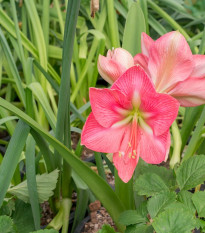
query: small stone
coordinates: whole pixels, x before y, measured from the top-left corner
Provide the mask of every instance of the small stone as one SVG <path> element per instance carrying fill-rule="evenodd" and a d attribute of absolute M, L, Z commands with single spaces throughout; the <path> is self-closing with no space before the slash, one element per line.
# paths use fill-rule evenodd
<path fill-rule="evenodd" d="M 101 204 L 99 200 L 94 201 L 96 202 L 90 203 L 89 208 L 91 212 L 99 210 L 101 208 Z"/>

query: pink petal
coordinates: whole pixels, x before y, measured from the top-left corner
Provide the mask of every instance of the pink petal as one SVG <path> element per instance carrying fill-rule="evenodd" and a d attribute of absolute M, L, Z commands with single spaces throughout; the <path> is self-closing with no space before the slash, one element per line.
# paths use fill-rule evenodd
<path fill-rule="evenodd" d="M 133 66 L 134 66 L 134 61 L 132 55 L 126 50 L 122 48 L 117 48 L 111 51 L 109 50 L 107 54 L 107 57 L 115 61 L 119 64 L 126 68 L 127 69 Z"/>
<path fill-rule="evenodd" d="M 83 128 L 81 136 L 81 144 L 86 146 L 88 148 L 95 151 L 107 153 L 113 153 L 119 151 L 124 151 L 124 150 L 127 146 L 128 141 L 130 133 L 130 127 L 112 128 L 105 128 L 100 125 L 96 120 L 92 112 L 88 117 L 86 122 Z"/>
<path fill-rule="evenodd" d="M 115 61 L 111 59 L 109 59 L 101 55 L 99 55 L 98 62 L 98 70 L 103 79 L 105 79 L 108 83 L 112 84 L 116 80 L 126 71 L 126 68 L 123 66 L 122 66 Z"/>
<path fill-rule="evenodd" d="M 191 77 L 204 78 L 205 76 L 205 55 L 193 55 L 194 67 L 194 68 L 190 76 Z"/>
<path fill-rule="evenodd" d="M 122 109 L 131 109 L 132 107 L 131 102 L 129 102 L 124 94 L 117 90 L 104 89 L 90 88 L 90 99 L 93 115 L 100 125 L 107 128 L 112 126 L 115 123 L 124 119 L 124 117 L 118 112 Z"/>
<path fill-rule="evenodd" d="M 156 92 L 152 83 L 151 82 L 151 81 L 143 70 L 140 66 L 134 66 L 129 69 L 112 85 L 111 89 L 120 90 L 126 96 L 128 100 L 131 100 L 133 98 L 133 94 L 136 93 L 138 93 L 141 99 L 149 93 L 156 93 Z"/>
<path fill-rule="evenodd" d="M 134 64 L 136 65 L 140 65 L 149 76 L 148 65 L 148 57 L 144 55 L 141 53 L 137 54 L 134 58 Z"/>
<path fill-rule="evenodd" d="M 129 52 L 124 49 L 120 48 L 118 48 L 111 51 L 112 50 L 109 50 L 106 57 L 99 55 L 98 62 L 98 70 L 100 74 L 107 82 L 111 84 L 116 80 L 129 68 L 133 66 L 134 66 L 134 60 L 132 56 Z"/>
<path fill-rule="evenodd" d="M 164 35 L 157 40 L 155 42 L 151 47 L 149 53 L 149 61 L 148 66 L 151 77 L 155 85 L 157 92 L 165 92 L 174 84 L 180 81 L 182 81 L 189 77 L 193 69 L 193 60 L 191 51 L 185 39 L 178 31 L 173 31 L 175 32 L 170 32 Z"/>
<path fill-rule="evenodd" d="M 165 160 L 169 151 L 170 143 L 170 135 L 169 130 L 163 134 L 159 136 L 156 136 L 148 134 L 142 130 L 141 130 L 140 149 L 140 156 L 145 162 L 153 164 L 158 164 Z"/>
<path fill-rule="evenodd" d="M 181 106 L 188 107 L 196 106 L 200 105 L 205 104 L 205 78 L 189 78 L 184 81 L 178 83 L 173 89 L 168 92 L 168 94 L 172 96 L 178 100 L 180 102 Z"/>
<path fill-rule="evenodd" d="M 142 53 L 147 56 L 149 56 L 149 52 L 151 47 L 154 43 L 154 40 L 146 34 L 147 33 L 142 32 L 141 41 L 141 45 Z"/>
<path fill-rule="evenodd" d="M 177 116 L 179 107 L 179 103 L 177 100 L 166 94 L 155 94 L 157 95 L 153 95 L 147 96 L 145 100 L 142 99 L 142 102 L 140 108 L 144 112 L 148 114 L 147 122 L 146 123 L 151 127 L 154 132 L 155 135 L 158 136 L 166 132 L 170 127 Z"/>
<path fill-rule="evenodd" d="M 119 152 L 113 154 L 113 161 L 115 166 L 118 171 L 118 174 L 122 181 L 126 183 L 131 179 L 134 172 L 134 171 L 139 159 L 139 156 L 134 159 L 132 158 L 131 157 L 127 163 L 126 164 L 122 156 L 120 158 L 119 153 Z"/>

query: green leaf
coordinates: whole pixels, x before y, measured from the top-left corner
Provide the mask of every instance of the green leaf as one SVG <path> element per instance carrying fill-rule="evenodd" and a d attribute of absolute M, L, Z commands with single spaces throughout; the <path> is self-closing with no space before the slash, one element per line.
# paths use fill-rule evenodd
<path fill-rule="evenodd" d="M 154 196 L 148 200 L 147 207 L 149 213 L 152 219 L 156 216 L 161 212 L 163 211 L 165 207 L 176 200 L 176 196 L 175 192 L 162 192 L 164 193 L 160 193 Z"/>
<path fill-rule="evenodd" d="M 173 170 L 165 168 L 165 167 L 160 166 L 160 167 L 156 165 L 148 164 L 144 162 L 140 159 L 140 164 L 141 164 L 138 168 L 140 169 L 137 169 L 137 176 L 147 173 L 154 173 L 160 177 L 169 187 L 174 186 L 176 182 L 173 174 Z"/>
<path fill-rule="evenodd" d="M 0 209 L 0 215 L 6 215 L 11 216 L 13 211 L 15 210 L 15 203 L 14 199 L 5 200 L 7 199 L 5 197 L 2 207 Z"/>
<path fill-rule="evenodd" d="M 45 201 L 47 201 L 53 194 L 53 190 L 55 189 L 58 177 L 58 170 L 54 170 L 53 172 L 47 174 L 45 173 L 41 175 L 37 175 L 36 178 L 37 187 L 38 193 L 39 202 L 42 203 Z M 27 184 L 27 180 L 24 181 L 18 185 L 8 189 L 8 193 L 12 194 L 16 196 L 20 199 L 27 203 L 28 201 L 29 203 L 29 196 Z"/>
<path fill-rule="evenodd" d="M 165 192 L 170 190 L 169 189 L 165 183 L 160 177 L 154 173 L 145 173 L 137 178 L 134 184 L 134 190 L 137 191 L 138 194 L 141 195 L 151 196 L 161 192 Z"/>
<path fill-rule="evenodd" d="M 150 225 L 144 225 L 139 224 L 135 225 L 131 225 L 127 227 L 125 233 L 153 233 L 153 227 Z"/>
<path fill-rule="evenodd" d="M 195 193 L 194 193 L 192 197 L 193 202 L 196 207 L 198 214 L 199 217 L 205 217 L 205 191 L 200 191 Z"/>
<path fill-rule="evenodd" d="M 190 192 L 183 190 L 185 191 L 180 191 L 178 194 L 178 198 L 179 202 L 183 203 L 191 212 L 193 214 L 195 214 L 196 210 L 196 208 L 194 206 L 192 199 L 193 194 Z"/>
<path fill-rule="evenodd" d="M 193 215 L 185 209 L 181 208 L 181 206 L 178 207 L 178 209 L 176 205 L 175 208 L 168 209 L 160 214 L 154 219 L 152 225 L 157 233 L 190 233 L 193 228 L 194 230 L 196 223 L 196 222 Z"/>
<path fill-rule="evenodd" d="M 0 167 L 0 185 L 1 189 L 0 196 L 0 206 L 1 206 L 5 195 L 8 188 L 18 163 L 26 141 L 28 134 L 30 130 L 30 127 L 22 121 L 20 120 L 17 125 L 15 129 L 14 133 L 10 141 L 5 155 Z"/>
<path fill-rule="evenodd" d="M 16 233 L 16 232 L 13 227 L 13 222 L 11 218 L 7 216 L 0 216 L 0 233 Z"/>
<path fill-rule="evenodd" d="M 205 178 L 205 155 L 197 155 L 195 156 L 190 158 L 183 163 L 181 165 L 177 170 L 176 174 L 176 178 L 177 182 L 178 183 L 181 190 L 188 190 L 204 182 Z"/>
<path fill-rule="evenodd" d="M 24 233 L 26 233 L 31 232 L 35 230 L 35 226 L 34 225 L 32 213 L 31 206 L 30 204 L 27 204 L 19 200 L 16 200 L 15 211 L 12 217 L 13 219 L 13 221 L 17 229 L 17 232 Z"/>
<path fill-rule="evenodd" d="M 146 32 L 146 28 L 144 16 L 139 3 L 134 2 L 131 6 L 128 13 L 125 26 L 123 39 L 123 43 L 122 47 L 130 52 L 133 56 L 141 52 L 141 34 L 142 32 Z M 133 24 L 133 22 L 137 22 L 137 24 Z"/>
<path fill-rule="evenodd" d="M 146 223 L 146 220 L 148 220 L 137 212 L 139 211 L 133 210 L 129 210 L 124 212 L 120 215 L 119 220 L 119 222 L 124 225 L 130 225 L 140 223 Z"/>
<path fill-rule="evenodd" d="M 98 233 L 115 233 L 115 231 L 110 225 L 104 224 L 106 225 L 103 225 L 101 230 L 98 231 Z"/>
<path fill-rule="evenodd" d="M 1 125 L 7 122 L 8 121 L 15 120 L 19 118 L 15 116 L 9 116 L 1 119 L 0 120 L 0 125 Z"/>
<path fill-rule="evenodd" d="M 28 86 L 29 88 L 33 93 L 35 97 L 40 103 L 43 109 L 50 124 L 53 130 L 55 131 L 56 118 L 52 110 L 48 100 L 44 91 L 41 85 L 37 82 L 33 82 Z"/>
<path fill-rule="evenodd" d="M 56 233 L 60 232 L 54 229 L 45 229 L 43 230 L 33 231 L 29 233 Z"/>

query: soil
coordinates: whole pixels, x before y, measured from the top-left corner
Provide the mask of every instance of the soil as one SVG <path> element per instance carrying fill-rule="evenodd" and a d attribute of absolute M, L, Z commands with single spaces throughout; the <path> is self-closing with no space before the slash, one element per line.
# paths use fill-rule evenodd
<path fill-rule="evenodd" d="M 100 201 L 97 200 L 89 205 L 90 213 L 90 221 L 86 223 L 81 233 L 96 233 L 101 229 L 104 224 L 108 224 L 116 230 L 115 224 L 114 223 L 112 219 L 104 207 L 102 207 Z"/>

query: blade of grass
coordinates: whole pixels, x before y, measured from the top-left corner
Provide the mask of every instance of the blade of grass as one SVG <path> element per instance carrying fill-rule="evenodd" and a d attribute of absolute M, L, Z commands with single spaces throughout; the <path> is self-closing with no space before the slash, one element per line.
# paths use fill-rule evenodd
<path fill-rule="evenodd" d="M 27 139 L 26 146 L 25 157 L 26 155 L 26 170 L 27 182 L 29 197 L 30 202 L 32 210 L 33 217 L 35 226 L 35 230 L 39 230 L 40 228 L 40 211 L 38 199 L 37 185 L 36 180 L 35 161 L 35 142 L 31 135 L 29 135 Z"/>
<path fill-rule="evenodd" d="M 111 41 L 111 46 L 115 48 L 121 47 L 120 46 L 119 35 L 118 28 L 117 15 L 114 6 L 114 0 L 106 0 L 107 6 L 107 11 L 108 23 L 109 33 Z"/>
<path fill-rule="evenodd" d="M 205 120 L 205 107 L 204 107 L 198 122 L 191 139 L 187 148 L 184 155 L 182 162 L 186 161 L 189 158 L 194 154 L 197 148 L 195 147 L 198 146 L 200 145 L 197 145 L 199 140 L 200 140 L 201 136 L 202 127 L 204 126 Z"/>
<path fill-rule="evenodd" d="M 7 59 L 10 69 L 11 72 L 16 84 L 18 90 L 19 96 L 21 100 L 25 107 L 25 93 L 22 84 L 21 79 L 20 77 L 16 66 L 12 55 L 9 47 L 5 37 L 1 29 L 0 30 L 0 39 L 2 46 L 2 48 Z"/>
<path fill-rule="evenodd" d="M 179 32 L 187 39 L 185 40 L 190 40 L 190 37 L 189 36 L 183 28 L 170 16 L 161 8 L 155 3 L 151 0 L 147 0 L 148 5 L 163 18 L 174 28 L 172 29 L 178 30 L 179 30 Z"/>
<path fill-rule="evenodd" d="M 6 152 L 3 160 L 0 167 L 0 188 L 1 186 L 0 193 L 0 208 L 2 204 L 2 203 L 10 184 L 12 178 L 19 161 L 19 159 L 23 150 L 27 138 L 30 130 L 30 127 L 22 121 L 20 119 L 16 127 L 13 135 L 10 141 Z"/>

